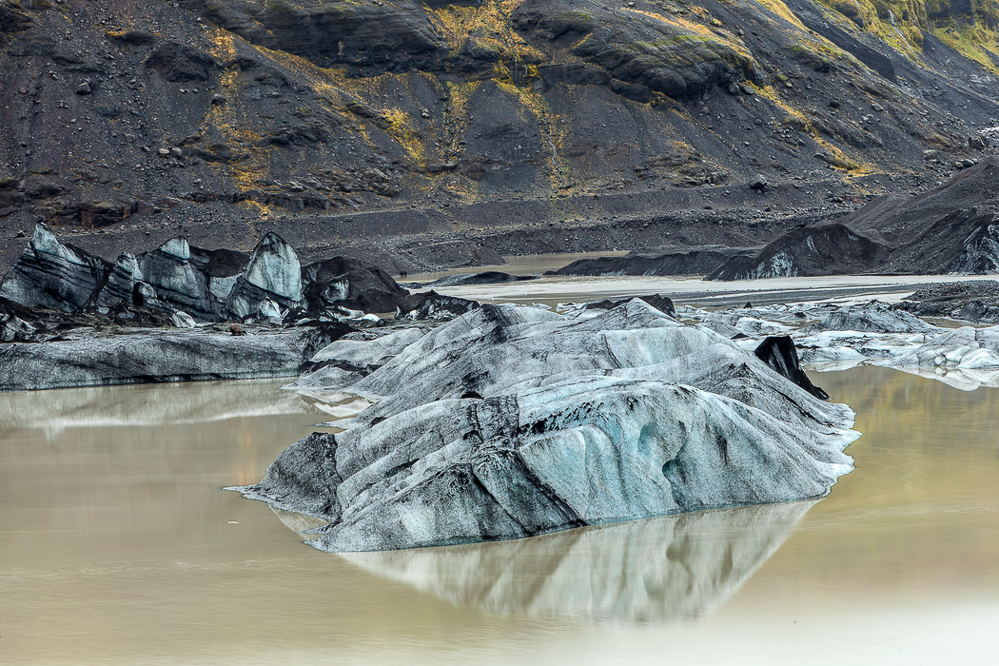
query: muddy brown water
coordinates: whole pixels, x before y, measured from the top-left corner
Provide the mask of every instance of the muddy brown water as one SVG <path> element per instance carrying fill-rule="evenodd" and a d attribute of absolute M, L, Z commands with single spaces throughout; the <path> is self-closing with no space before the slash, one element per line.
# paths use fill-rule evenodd
<path fill-rule="evenodd" d="M 401 664 L 452 663 L 679 664 L 994 663 L 999 622 L 999 391 L 962 392 L 927 379 L 875 367 L 814 376 L 836 399 L 854 405 L 863 437 L 849 448 L 858 466 L 818 502 L 730 510 L 634 522 L 513 542 L 345 557 L 313 551 L 266 506 L 220 488 L 257 480 L 277 453 L 324 417 L 299 396 L 277 390 L 278 381 L 102 388 L 0 395 L 0 664 L 247 664 L 280 663 Z"/>
<path fill-rule="evenodd" d="M 314 552 L 297 532 L 309 525 L 221 488 L 255 482 L 280 451 L 327 417 L 301 396 L 277 389 L 282 380 L 121 387 L 0 394 L 0 664 L 560 664 L 993 664 L 999 644 L 999 391 L 962 392 L 936 381 L 882 368 L 861 367 L 844 372 L 813 374 L 813 380 L 856 410 L 863 437 L 848 448 L 857 465 L 822 500 L 652 519 L 501 543 L 344 556 Z"/>

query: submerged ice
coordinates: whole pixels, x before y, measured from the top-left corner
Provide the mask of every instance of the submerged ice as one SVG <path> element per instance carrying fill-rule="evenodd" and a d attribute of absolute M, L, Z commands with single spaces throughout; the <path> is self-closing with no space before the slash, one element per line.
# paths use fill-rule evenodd
<path fill-rule="evenodd" d="M 486 306 L 430 331 L 412 330 L 370 347 L 341 343 L 320 352 L 308 389 L 341 401 L 355 396 L 374 403 L 355 418 L 337 423 L 346 430 L 336 434 L 314 433 L 283 451 L 259 484 L 238 489 L 275 507 L 323 519 L 312 544 L 323 550 L 343 552 L 384 550 L 516 538 L 581 526 L 710 508 L 797 500 L 822 496 L 853 461 L 841 451 L 859 435 L 850 429 L 854 415 L 847 407 L 821 401 L 734 343 L 706 327 L 686 325 L 636 299 L 603 312 L 564 316 L 533 307 Z"/>

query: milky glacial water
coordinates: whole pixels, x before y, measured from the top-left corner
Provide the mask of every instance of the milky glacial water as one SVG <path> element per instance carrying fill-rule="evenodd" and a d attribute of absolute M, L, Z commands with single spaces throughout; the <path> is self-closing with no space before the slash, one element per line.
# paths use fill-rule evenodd
<path fill-rule="evenodd" d="M 846 275 L 817 278 L 805 277 L 773 278 L 727 282 L 705 281 L 699 277 L 603 276 L 543 276 L 535 280 L 486 285 L 434 287 L 439 293 L 488 303 L 536 303 L 554 306 L 561 302 L 583 302 L 602 299 L 618 299 L 639 294 L 662 293 L 679 302 L 692 301 L 702 306 L 725 304 L 737 296 L 740 301 L 796 303 L 834 300 L 841 303 L 862 303 L 876 298 L 886 302 L 896 302 L 913 292 L 918 285 L 982 280 L 981 276 L 948 275 L 942 276 L 901 275 L 893 276 L 869 275 Z M 554 261 L 538 257 L 543 266 Z M 523 265 L 531 265 L 525 257 Z"/>
<path fill-rule="evenodd" d="M 345 556 L 321 553 L 303 544 L 294 519 L 220 488 L 257 481 L 278 452 L 326 417 L 299 395 L 277 390 L 280 380 L 120 387 L 0 395 L 0 663 L 7 664 L 890 664 L 993 664 L 999 646 L 999 391 L 963 392 L 931 380 L 881 367 L 812 375 L 834 398 L 854 406 L 863 437 L 848 449 L 858 465 L 818 501 L 650 519 L 511 542 Z"/>

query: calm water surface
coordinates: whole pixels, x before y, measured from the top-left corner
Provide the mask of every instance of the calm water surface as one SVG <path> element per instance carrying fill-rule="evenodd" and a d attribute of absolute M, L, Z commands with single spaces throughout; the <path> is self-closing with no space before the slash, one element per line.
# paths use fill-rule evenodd
<path fill-rule="evenodd" d="M 103 388 L 0 395 L 0 663 L 13 664 L 765 664 L 994 664 L 999 647 L 999 392 L 987 388 L 970 393 L 889 369 L 860 368 L 812 377 L 835 397 L 855 407 L 863 437 L 849 448 L 858 465 L 821 501 L 713 512 L 622 524 L 520 541 L 345 557 L 313 551 L 292 529 L 296 521 L 220 488 L 257 481 L 275 455 L 325 417 L 299 396 L 276 390 L 279 381 Z"/>

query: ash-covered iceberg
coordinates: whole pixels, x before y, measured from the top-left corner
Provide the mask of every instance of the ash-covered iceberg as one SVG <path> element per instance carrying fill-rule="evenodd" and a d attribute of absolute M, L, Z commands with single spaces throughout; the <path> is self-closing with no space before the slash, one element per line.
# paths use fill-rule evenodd
<path fill-rule="evenodd" d="M 517 538 L 570 528 L 702 509 L 798 500 L 822 496 L 853 461 L 841 451 L 859 435 L 850 429 L 854 416 L 847 407 L 820 401 L 735 344 L 707 328 L 685 325 L 637 299 L 593 316 L 566 317 L 531 307 L 485 306 L 422 335 L 364 378 L 343 379 L 350 387 L 328 386 L 376 402 L 354 419 L 340 423 L 345 432 L 307 436 L 281 454 L 259 484 L 239 489 L 247 496 L 328 521 L 311 543 L 322 550 L 345 552 L 383 550 Z"/>

